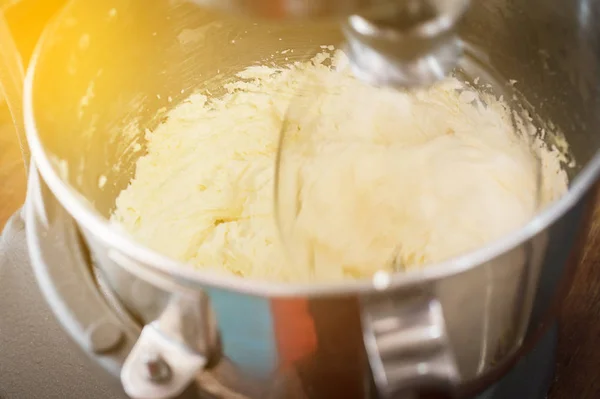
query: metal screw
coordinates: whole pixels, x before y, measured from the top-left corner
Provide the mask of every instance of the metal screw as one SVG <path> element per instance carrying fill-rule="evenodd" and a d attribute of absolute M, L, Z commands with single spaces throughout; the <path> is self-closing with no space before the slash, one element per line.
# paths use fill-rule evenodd
<path fill-rule="evenodd" d="M 151 381 L 158 384 L 163 383 L 171 379 L 172 374 L 171 369 L 167 363 L 159 354 L 155 353 L 148 353 L 144 359 L 144 363 L 146 375 L 146 378 Z"/>

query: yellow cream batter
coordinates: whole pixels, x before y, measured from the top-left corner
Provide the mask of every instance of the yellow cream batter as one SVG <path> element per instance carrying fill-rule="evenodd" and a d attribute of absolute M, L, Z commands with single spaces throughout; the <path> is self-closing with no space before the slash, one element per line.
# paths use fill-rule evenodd
<path fill-rule="evenodd" d="M 218 99 L 196 94 L 170 112 L 167 120 L 147 135 L 147 154 L 139 159 L 135 177 L 118 198 L 113 221 L 123 226 L 136 240 L 160 252 L 204 270 L 225 271 L 239 276 L 285 282 L 327 281 L 370 276 L 378 270 L 418 267 L 452 257 L 496 239 L 527 222 L 543 204 L 549 203 L 566 190 L 566 179 L 557 158 L 540 146 L 532 148 L 526 133 L 515 131 L 505 104 L 488 96 L 483 104 L 480 96 L 452 78 L 423 91 L 411 94 L 368 86 L 354 79 L 345 66 L 344 55 L 338 51 L 332 59 L 324 52 L 310 62 L 279 69 L 264 66 L 247 68 L 226 86 L 227 93 Z M 286 127 L 288 148 L 282 173 L 282 192 L 284 231 L 292 238 L 295 261 L 290 261 L 281 243 L 274 216 L 274 173 L 279 134 L 289 102 L 299 92 L 304 94 L 292 103 Z M 543 160 L 543 186 L 538 193 L 538 163 L 535 153 Z"/>

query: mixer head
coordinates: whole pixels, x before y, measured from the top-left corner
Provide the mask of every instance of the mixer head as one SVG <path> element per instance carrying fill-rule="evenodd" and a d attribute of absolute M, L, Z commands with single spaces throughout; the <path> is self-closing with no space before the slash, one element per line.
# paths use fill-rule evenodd
<path fill-rule="evenodd" d="M 345 51 L 353 71 L 358 78 L 375 85 L 405 88 L 429 85 L 445 77 L 457 64 L 462 54 L 462 46 L 455 30 L 457 23 L 468 7 L 469 0 L 190 0 L 200 5 L 243 15 L 278 20 L 340 18 L 347 42 Z"/>

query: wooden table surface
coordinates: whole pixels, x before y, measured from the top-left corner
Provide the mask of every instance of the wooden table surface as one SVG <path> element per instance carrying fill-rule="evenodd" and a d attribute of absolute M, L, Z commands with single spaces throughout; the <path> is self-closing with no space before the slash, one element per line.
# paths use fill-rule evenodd
<path fill-rule="evenodd" d="M 0 230 L 5 223 L 8 217 L 23 203 L 25 196 L 26 181 L 25 170 L 16 134 L 10 121 L 10 115 L 5 104 L 0 104 Z"/>
<path fill-rule="evenodd" d="M 557 369 L 555 375 L 555 381 L 548 399 L 585 399 L 600 398 L 600 224 L 600 203 L 597 203 L 594 215 L 594 223 L 588 236 L 586 246 L 571 291 L 564 304 L 561 312 Z"/>

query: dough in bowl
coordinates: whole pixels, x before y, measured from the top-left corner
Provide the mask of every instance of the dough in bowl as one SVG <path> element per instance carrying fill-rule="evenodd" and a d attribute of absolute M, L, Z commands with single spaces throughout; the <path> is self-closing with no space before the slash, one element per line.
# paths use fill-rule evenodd
<path fill-rule="evenodd" d="M 332 55 L 326 52 L 305 63 L 297 63 L 284 68 L 252 66 L 237 74 L 236 78 L 225 85 L 226 94 L 215 99 L 196 93 L 173 109 L 163 123 L 147 135 L 147 154 L 138 159 L 135 177 L 117 199 L 112 221 L 122 226 L 137 241 L 157 251 L 202 270 L 212 270 L 255 279 L 284 282 L 335 281 L 370 277 L 379 270 L 411 269 L 424 267 L 475 249 L 524 225 L 543 206 L 553 201 L 568 189 L 566 175 L 561 169 L 559 156 L 532 137 L 526 122 L 515 127 L 510 109 L 499 99 L 478 93 L 452 77 L 418 93 L 371 87 L 355 79 L 347 69 L 344 54 L 338 51 Z M 291 239 L 292 259 L 282 245 L 274 214 L 275 163 L 282 125 L 291 100 L 286 126 L 286 144 L 281 191 L 283 231 Z"/>

